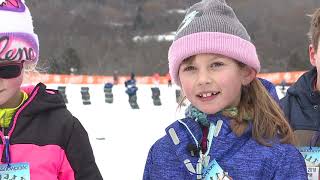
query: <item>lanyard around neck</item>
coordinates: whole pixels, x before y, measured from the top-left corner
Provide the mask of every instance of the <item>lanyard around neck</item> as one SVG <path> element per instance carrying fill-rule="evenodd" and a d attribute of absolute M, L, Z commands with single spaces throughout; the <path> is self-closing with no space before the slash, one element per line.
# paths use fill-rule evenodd
<path fill-rule="evenodd" d="M 202 172 L 203 166 L 205 167 L 209 164 L 210 158 L 208 155 L 211 149 L 211 145 L 212 145 L 213 138 L 218 136 L 222 126 L 223 122 L 222 120 L 218 120 L 215 126 L 213 123 L 210 123 L 209 130 L 207 138 L 208 142 L 208 146 L 206 152 L 203 153 L 200 149 L 198 162 L 196 167 L 197 175 L 197 179 L 200 178 L 201 180 L 202 176 Z"/>
<path fill-rule="evenodd" d="M 223 122 L 222 120 L 218 120 L 215 126 L 213 123 L 210 123 L 209 130 L 207 138 L 208 142 L 208 146 L 206 152 L 203 153 L 200 149 L 200 156 L 202 156 L 206 157 L 209 153 L 211 148 L 212 142 L 214 137 L 217 137 L 221 129 Z"/>

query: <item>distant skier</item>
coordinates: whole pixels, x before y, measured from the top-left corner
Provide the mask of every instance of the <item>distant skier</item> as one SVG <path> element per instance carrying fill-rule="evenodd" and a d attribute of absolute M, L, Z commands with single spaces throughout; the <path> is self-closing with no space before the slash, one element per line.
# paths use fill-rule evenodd
<path fill-rule="evenodd" d="M 166 76 L 167 81 L 168 85 L 168 87 L 172 87 L 172 82 L 171 77 L 169 73 L 167 73 Z"/>
<path fill-rule="evenodd" d="M 139 107 L 137 103 L 137 97 L 136 93 L 138 90 L 138 88 L 136 86 L 136 81 L 133 76 L 133 79 L 130 79 L 125 82 L 125 87 L 127 88 L 125 92 L 128 94 L 129 98 L 129 103 L 132 109 L 139 109 Z"/>
<path fill-rule="evenodd" d="M 281 88 L 280 89 L 282 94 L 285 95 L 286 92 L 286 88 L 287 84 L 285 80 L 281 81 L 281 85 L 280 83 Z"/>
<path fill-rule="evenodd" d="M 113 84 L 116 85 L 119 83 L 119 78 L 118 71 L 116 70 L 114 70 L 113 75 Z"/>
<path fill-rule="evenodd" d="M 131 72 L 131 77 L 130 78 L 131 80 L 135 80 L 135 73 Z"/>

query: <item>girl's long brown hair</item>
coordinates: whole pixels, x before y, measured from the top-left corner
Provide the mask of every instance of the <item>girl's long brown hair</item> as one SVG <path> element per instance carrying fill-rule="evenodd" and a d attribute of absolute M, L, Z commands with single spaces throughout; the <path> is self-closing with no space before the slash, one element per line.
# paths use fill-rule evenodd
<path fill-rule="evenodd" d="M 293 132 L 283 113 L 283 112 L 277 102 L 271 97 L 269 93 L 260 81 L 256 77 L 250 84 L 242 87 L 241 99 L 238 108 L 239 113 L 237 118 L 233 119 L 231 123 L 231 127 L 233 131 L 237 136 L 241 136 L 244 132 L 248 126 L 249 122 L 243 119 L 247 113 L 252 116 L 252 134 L 253 138 L 263 145 L 270 146 L 272 141 L 275 137 L 279 138 L 281 143 L 294 144 L 294 137 Z"/>

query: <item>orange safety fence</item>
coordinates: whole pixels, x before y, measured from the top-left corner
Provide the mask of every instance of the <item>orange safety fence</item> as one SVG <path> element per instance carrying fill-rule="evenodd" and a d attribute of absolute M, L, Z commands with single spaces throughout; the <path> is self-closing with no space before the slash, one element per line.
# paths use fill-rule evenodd
<path fill-rule="evenodd" d="M 109 82 L 113 83 L 113 76 L 100 76 L 78 75 L 67 75 L 49 74 L 33 73 L 29 73 L 25 79 L 25 84 L 32 84 L 38 82 L 42 82 L 46 84 L 103 84 Z M 278 85 L 284 80 L 287 84 L 291 84 L 297 81 L 297 79 L 306 71 L 295 71 L 293 72 L 286 72 L 268 73 L 264 73 L 258 74 L 258 78 L 259 77 L 266 79 Z M 138 84 L 153 84 L 156 82 L 160 84 L 168 84 L 169 76 L 136 76 L 136 80 Z M 118 76 L 118 84 L 122 84 L 131 77 L 129 76 Z"/>

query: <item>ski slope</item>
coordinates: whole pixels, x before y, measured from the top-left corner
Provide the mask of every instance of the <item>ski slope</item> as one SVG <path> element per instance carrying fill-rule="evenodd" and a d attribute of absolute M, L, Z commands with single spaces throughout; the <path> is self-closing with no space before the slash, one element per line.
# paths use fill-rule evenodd
<path fill-rule="evenodd" d="M 179 88 L 175 86 L 169 87 L 166 85 L 159 85 L 161 93 L 160 98 L 163 106 L 154 106 L 152 98 L 151 85 L 137 85 L 139 89 L 137 93 L 137 99 L 140 109 L 131 109 L 125 89 L 124 85 L 117 85 L 113 87 L 114 100 L 112 105 L 105 103 L 104 84 L 98 85 L 54 84 L 50 84 L 46 87 L 56 90 L 58 86 L 66 86 L 66 93 L 68 102 L 67 106 L 71 113 L 78 118 L 89 134 L 90 142 L 93 148 L 96 161 L 104 179 L 109 180 L 121 179 L 122 180 L 141 180 L 143 176 L 144 166 L 148 152 L 153 143 L 166 134 L 164 129 L 178 118 L 183 117 L 185 107 L 179 110 L 176 101 L 175 91 Z M 91 100 L 91 105 L 83 105 L 80 91 L 81 87 L 89 87 L 89 91 Z M 283 97 L 283 93 L 278 86 L 277 91 L 280 98 Z"/>

